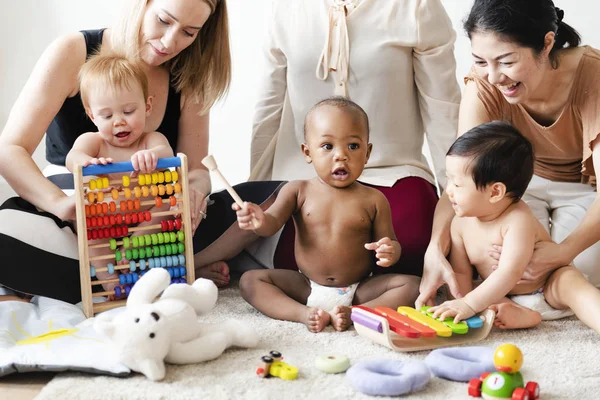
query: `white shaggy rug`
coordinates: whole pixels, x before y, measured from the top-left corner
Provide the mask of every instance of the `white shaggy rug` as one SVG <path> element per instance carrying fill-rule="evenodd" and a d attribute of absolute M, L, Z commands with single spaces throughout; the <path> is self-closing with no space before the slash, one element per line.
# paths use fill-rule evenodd
<path fill-rule="evenodd" d="M 165 381 L 152 382 L 137 374 L 124 378 L 118 378 L 80 373 L 60 373 L 39 393 L 38 400 L 55 399 L 203 399 L 211 400 L 232 399 L 266 400 L 273 399 L 365 399 L 370 397 L 355 391 L 344 374 L 330 375 L 322 373 L 313 366 L 316 356 L 332 352 L 346 354 L 353 363 L 368 359 L 385 358 L 423 360 L 429 352 L 397 353 L 356 334 L 353 328 L 347 332 L 339 333 L 329 329 L 317 334 L 309 333 L 302 324 L 273 320 L 257 312 L 240 297 L 238 287 L 221 290 L 217 307 L 207 318 L 208 322 L 231 318 L 242 321 L 253 327 L 263 337 L 257 349 L 231 349 L 215 361 L 190 366 L 169 366 Z M 600 336 L 573 317 L 559 321 L 545 322 L 537 328 L 510 332 L 494 329 L 487 339 L 476 344 L 493 347 L 505 343 L 515 343 L 523 351 L 525 359 L 522 372 L 526 381 L 537 381 L 541 387 L 541 399 L 600 399 Z M 298 380 L 284 381 L 278 378 L 260 379 L 254 373 L 261 356 L 267 354 L 271 349 L 280 351 L 288 363 L 299 368 Z M 424 390 L 403 397 L 418 399 L 467 399 L 467 384 L 448 381 L 433 377 Z"/>

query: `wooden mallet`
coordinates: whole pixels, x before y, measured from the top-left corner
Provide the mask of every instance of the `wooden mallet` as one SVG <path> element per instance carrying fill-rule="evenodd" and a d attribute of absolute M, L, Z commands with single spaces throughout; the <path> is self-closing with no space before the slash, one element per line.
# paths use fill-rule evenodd
<path fill-rule="evenodd" d="M 211 172 L 215 174 L 216 176 L 225 187 L 228 192 L 240 208 L 244 208 L 244 202 L 233 188 L 228 182 L 219 170 L 216 161 L 212 155 L 208 155 L 201 161 L 204 166 Z M 252 217 L 252 221 L 254 228 L 258 227 L 259 224 L 256 218 Z"/>

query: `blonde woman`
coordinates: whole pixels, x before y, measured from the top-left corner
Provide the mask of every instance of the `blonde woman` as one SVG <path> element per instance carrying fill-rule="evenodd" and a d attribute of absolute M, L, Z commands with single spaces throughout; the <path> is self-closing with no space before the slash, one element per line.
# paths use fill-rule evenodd
<path fill-rule="evenodd" d="M 19 296 L 23 293 L 51 297 L 70 302 L 80 301 L 79 286 L 77 240 L 69 221 L 75 219 L 75 201 L 67 192 L 73 188 L 72 177 L 64 167 L 66 155 L 79 135 L 95 130 L 85 113 L 79 93 L 78 72 L 89 56 L 98 51 L 112 50 L 142 61 L 148 78 L 149 94 L 153 100 L 153 111 L 146 121 L 145 131 L 159 131 L 166 136 L 174 151 L 188 154 L 190 173 L 192 219 L 194 231 L 198 226 L 206 209 L 205 197 L 211 190 L 209 174 L 200 162 L 208 150 L 209 110 L 213 103 L 227 91 L 231 74 L 226 1 L 222 0 L 127 0 L 115 24 L 109 29 L 77 32 L 57 39 L 44 52 L 14 105 L 0 137 L 0 173 L 20 197 L 10 199 L 0 207 L 0 250 L 5 254 L 0 271 L 0 295 Z M 41 173 L 31 156 L 46 132 L 46 156 L 51 165 Z"/>

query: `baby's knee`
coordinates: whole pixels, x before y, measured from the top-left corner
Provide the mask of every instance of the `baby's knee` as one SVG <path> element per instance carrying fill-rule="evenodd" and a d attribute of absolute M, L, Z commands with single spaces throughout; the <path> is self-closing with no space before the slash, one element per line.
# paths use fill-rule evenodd
<path fill-rule="evenodd" d="M 577 281 L 586 280 L 585 276 L 580 270 L 573 266 L 564 266 L 556 270 L 551 274 L 546 283 L 546 288 L 551 288 L 558 284 L 573 283 Z"/>
<path fill-rule="evenodd" d="M 408 290 L 415 290 L 418 292 L 420 284 L 421 278 L 417 276 L 411 275 L 398 275 L 394 278 L 394 282 L 400 287 L 401 286 L 407 289 Z"/>
<path fill-rule="evenodd" d="M 251 270 L 244 273 L 240 278 L 239 285 L 241 294 L 243 298 L 247 300 L 252 295 L 257 284 L 261 279 L 261 272 L 264 271 L 256 270 Z"/>
<path fill-rule="evenodd" d="M 398 275 L 393 277 L 390 283 L 390 288 L 400 288 L 402 292 L 402 298 L 407 302 L 412 304 L 417 298 L 419 294 L 419 290 L 420 282 L 421 278 L 413 275 Z"/>

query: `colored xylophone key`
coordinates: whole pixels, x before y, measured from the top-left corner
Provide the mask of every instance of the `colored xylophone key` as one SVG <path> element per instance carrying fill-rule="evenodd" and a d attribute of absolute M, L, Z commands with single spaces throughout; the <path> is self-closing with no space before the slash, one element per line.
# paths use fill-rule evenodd
<path fill-rule="evenodd" d="M 436 332 L 437 336 L 446 337 L 450 337 L 452 334 L 452 329 L 443 323 L 424 314 L 411 307 L 402 306 L 397 308 L 398 313 L 405 315 L 410 318 L 416 321 L 428 326 Z"/>
<path fill-rule="evenodd" d="M 367 307 L 358 305 L 359 306 L 353 306 L 353 309 L 356 308 L 385 318 L 388 322 L 389 329 L 394 332 L 400 335 L 410 338 L 417 338 L 421 336 L 420 332 L 407 324 L 406 323 L 389 318 L 385 310 L 381 311 L 376 309 L 372 309 Z M 367 326 L 364 322 L 363 324 L 360 317 L 363 314 L 356 314 L 360 315 L 357 322 L 363 325 Z M 382 332 L 382 328 L 378 326 L 380 332 Z M 392 311 L 394 310 L 388 309 Z"/>
<path fill-rule="evenodd" d="M 374 318 L 369 317 L 369 315 L 364 314 L 355 312 L 351 312 L 351 320 L 355 323 L 357 323 L 377 332 L 381 333 L 383 332 L 382 323 Z M 351 308 L 359 308 L 369 313 L 374 314 L 371 309 L 361 306 L 354 306 Z"/>
<path fill-rule="evenodd" d="M 484 323 L 484 318 L 481 316 L 476 315 L 465 320 L 463 322 L 467 324 L 468 328 L 473 329 L 477 329 L 483 327 Z M 423 311 L 424 309 L 425 311 L 431 307 L 428 306 L 424 306 L 420 309 Z"/>
<path fill-rule="evenodd" d="M 453 318 L 448 318 L 444 321 L 432 318 L 432 314 L 426 311 L 430 308 L 425 306 L 418 311 L 410 307 L 398 307 L 399 312 L 387 307 L 376 307 L 373 309 L 363 306 L 353 306 L 352 309 L 360 309 L 366 313 L 352 313 L 351 318 L 353 321 L 382 333 L 382 327 L 380 322 L 373 318 L 369 317 L 370 313 L 384 318 L 388 321 L 389 329 L 397 334 L 410 338 L 428 337 L 430 338 L 438 336 L 445 337 L 450 337 L 453 333 L 460 334 L 464 334 L 468 333 L 469 328 L 480 328 L 483 324 L 483 320 L 477 316 L 468 319 L 457 324 L 453 323 Z"/>
<path fill-rule="evenodd" d="M 375 307 L 374 312 L 384 317 L 388 320 L 391 330 L 403 336 L 416 338 L 421 337 L 434 337 L 437 335 L 435 331 L 427 326 L 420 323 L 387 307 Z M 414 334 L 416 331 L 417 335 Z"/>
<path fill-rule="evenodd" d="M 449 317 L 442 321 L 438 319 L 437 320 L 441 322 L 452 330 L 453 333 L 460 334 L 466 334 L 469 329 L 468 325 L 463 321 L 458 323 L 454 323 L 454 317 Z M 433 312 L 428 312 L 429 306 L 423 306 L 420 310 L 421 312 L 431 318 L 433 318 Z"/>

